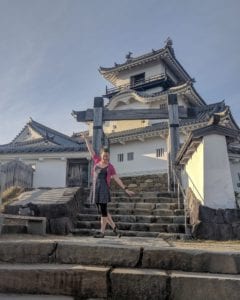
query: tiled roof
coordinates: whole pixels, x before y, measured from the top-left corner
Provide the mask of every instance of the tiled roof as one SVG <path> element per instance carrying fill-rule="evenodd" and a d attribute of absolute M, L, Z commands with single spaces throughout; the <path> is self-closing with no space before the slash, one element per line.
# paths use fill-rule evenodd
<path fill-rule="evenodd" d="M 235 146 L 229 145 L 228 147 L 228 151 L 233 154 L 240 154 L 240 144 L 239 146 Z"/>
<path fill-rule="evenodd" d="M 240 137 L 240 130 L 238 130 L 230 128 L 216 124 L 210 124 L 210 125 L 194 130 L 190 133 L 188 137 L 180 149 L 177 154 L 176 160 L 176 164 L 185 164 L 191 156 L 193 152 L 197 147 L 200 143 L 202 138 L 203 137 L 210 134 L 217 134 L 232 138 L 233 139 L 237 140 L 236 139 Z"/>
<path fill-rule="evenodd" d="M 176 58 L 174 52 L 174 50 L 172 46 L 172 42 L 167 42 L 165 46 L 166 47 L 160 48 L 162 49 L 154 50 L 152 48 L 152 51 L 143 55 L 136 57 L 131 57 L 131 54 L 126 56 L 126 61 L 123 63 L 119 64 L 115 63 L 116 64 L 112 67 L 101 67 L 99 68 L 99 72 L 107 79 L 111 81 L 110 79 L 112 73 L 112 75 L 127 69 L 135 67 L 145 63 L 151 62 L 160 59 L 164 60 L 165 62 L 173 67 L 174 65 L 175 70 L 182 79 L 182 81 L 186 81 L 191 80 L 191 77 Z"/>
<path fill-rule="evenodd" d="M 23 147 L 0 147 L 0 154 L 20 153 L 45 153 L 64 152 L 83 152 L 87 151 L 86 147 L 84 146 L 80 146 L 80 145 L 75 147 L 67 146 L 69 147 L 53 146 L 41 146 L 33 147 L 29 146 Z"/>
<path fill-rule="evenodd" d="M 0 145 L 0 153 L 4 154 L 11 153 L 32 153 L 37 152 L 35 153 L 44 152 L 63 152 L 82 151 L 86 151 L 85 143 L 79 142 L 68 136 L 64 134 L 50 128 L 31 119 L 20 132 L 10 144 Z M 42 137 L 35 139 L 21 142 L 17 141 L 18 138 L 25 129 L 27 127 L 29 127 L 40 135 Z"/>

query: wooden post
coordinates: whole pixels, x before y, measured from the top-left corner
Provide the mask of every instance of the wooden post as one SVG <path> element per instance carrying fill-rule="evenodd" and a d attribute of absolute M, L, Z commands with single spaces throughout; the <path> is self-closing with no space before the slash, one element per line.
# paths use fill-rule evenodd
<path fill-rule="evenodd" d="M 168 97 L 168 102 L 169 122 L 169 126 L 168 147 L 168 154 L 169 174 L 168 179 L 169 177 L 168 187 L 169 191 L 172 190 L 174 182 L 174 178 L 173 170 L 175 163 L 176 156 L 179 148 L 179 121 L 178 106 L 177 95 L 175 94 L 169 94 Z"/>
<path fill-rule="evenodd" d="M 102 97 L 95 97 L 94 100 L 94 107 L 93 126 L 93 149 L 98 156 L 100 154 L 100 150 L 102 146 L 103 130 L 103 110 L 104 102 Z"/>

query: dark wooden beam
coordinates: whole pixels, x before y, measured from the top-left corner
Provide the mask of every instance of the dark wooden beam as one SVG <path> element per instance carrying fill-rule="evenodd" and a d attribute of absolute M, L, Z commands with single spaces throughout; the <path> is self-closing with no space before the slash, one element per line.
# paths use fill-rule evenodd
<path fill-rule="evenodd" d="M 105 108 L 104 110 L 103 108 L 103 121 L 129 120 L 134 120 L 157 119 L 167 119 L 169 118 L 169 114 L 168 109 L 139 109 L 117 110 L 109 110 Z M 93 118 L 94 114 L 93 109 L 88 109 L 85 111 L 73 111 L 73 115 L 79 123 L 80 122 L 86 122 L 93 121 L 94 117 Z M 178 112 L 179 118 L 187 118 L 188 116 L 188 109 L 187 109 L 183 107 L 178 107 Z"/>

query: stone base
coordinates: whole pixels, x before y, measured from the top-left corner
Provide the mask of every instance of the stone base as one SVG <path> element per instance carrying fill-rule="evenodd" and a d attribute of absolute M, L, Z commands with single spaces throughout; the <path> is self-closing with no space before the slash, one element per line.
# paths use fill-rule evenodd
<path fill-rule="evenodd" d="M 22 206 L 26 211 L 28 210 L 30 215 L 35 216 L 47 217 L 47 233 L 57 234 L 61 235 L 65 235 L 71 232 L 71 230 L 74 226 L 74 222 L 76 222 L 78 213 L 81 212 L 81 208 L 86 199 L 88 195 L 88 191 L 81 188 L 75 187 L 73 188 L 45 189 L 38 189 L 24 193 L 19 196 L 18 200 L 10 204 L 5 207 L 5 213 L 10 214 L 18 215 L 20 210 L 20 212 L 24 213 Z"/>
<path fill-rule="evenodd" d="M 192 191 L 189 189 L 187 193 L 187 199 L 190 217 L 190 223 L 192 226 L 192 233 L 193 237 L 198 239 L 217 240 L 236 240 L 240 239 L 240 209 L 213 209 L 209 207 L 201 205 L 200 201 L 196 198 Z"/>

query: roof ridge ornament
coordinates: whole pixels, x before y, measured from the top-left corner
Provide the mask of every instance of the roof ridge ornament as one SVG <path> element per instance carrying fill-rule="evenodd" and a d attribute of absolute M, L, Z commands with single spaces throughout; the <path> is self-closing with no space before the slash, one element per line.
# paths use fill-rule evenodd
<path fill-rule="evenodd" d="M 173 47 L 173 42 L 171 38 L 169 37 L 168 37 L 165 42 L 165 47 L 169 49 L 172 55 L 175 57 L 175 55 Z"/>
<path fill-rule="evenodd" d="M 126 57 L 127 62 L 128 61 L 132 60 L 132 54 L 133 54 L 130 50 L 127 55 L 126 53 L 125 59 Z"/>

